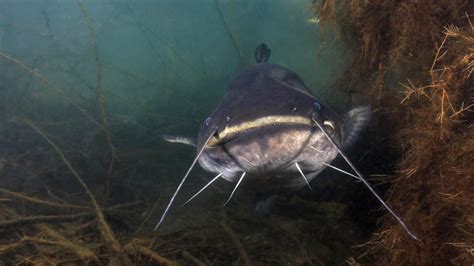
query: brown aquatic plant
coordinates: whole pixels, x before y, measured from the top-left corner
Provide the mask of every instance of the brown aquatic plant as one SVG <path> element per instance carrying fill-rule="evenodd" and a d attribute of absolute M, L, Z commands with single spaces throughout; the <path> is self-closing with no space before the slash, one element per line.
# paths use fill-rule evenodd
<path fill-rule="evenodd" d="M 386 121 L 390 130 L 377 128 L 398 154 L 397 164 L 394 175 L 389 193 L 389 202 L 421 238 L 421 242 L 412 241 L 386 214 L 382 219 L 378 229 L 367 243 L 359 246 L 361 254 L 354 259 L 388 265 L 471 264 L 474 260 L 474 163 L 474 82 L 472 73 L 474 69 L 474 28 L 471 21 L 474 13 L 474 5 L 468 1 L 346 1 L 314 1 L 314 7 L 324 29 L 336 29 L 339 38 L 352 48 L 354 61 L 339 82 L 350 90 L 371 95 L 371 102 L 379 112 L 374 115 L 374 122 Z"/>

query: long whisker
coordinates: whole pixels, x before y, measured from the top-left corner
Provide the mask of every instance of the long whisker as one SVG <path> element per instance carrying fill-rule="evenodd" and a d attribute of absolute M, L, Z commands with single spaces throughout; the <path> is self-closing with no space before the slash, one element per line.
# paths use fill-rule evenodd
<path fill-rule="evenodd" d="M 179 206 L 181 207 L 187 204 L 188 203 L 197 196 L 209 186 L 221 176 L 222 176 L 222 173 L 220 173 L 216 176 L 209 182 L 200 190 L 196 193 L 184 203 Z"/>
<path fill-rule="evenodd" d="M 304 179 L 309 188 L 312 190 L 312 188 L 308 180 L 305 175 L 302 171 L 300 167 L 296 161 L 295 164 L 295 165 L 301 175 Z"/>
<path fill-rule="evenodd" d="M 323 162 L 323 164 L 333 169 L 343 173 L 356 179 L 360 180 L 361 179 L 357 176 L 343 170 L 334 166 Z"/>
<path fill-rule="evenodd" d="M 223 205 L 224 206 L 226 206 L 233 196 L 238 187 L 246 174 L 246 172 L 243 172 L 243 173 L 240 178 L 233 190 L 231 194 L 227 200 Z"/>
<path fill-rule="evenodd" d="M 188 176 L 194 166 L 198 160 L 200 156 L 204 150 L 206 146 L 216 132 L 216 130 L 212 131 L 212 132 L 204 143 L 202 147 L 195 158 L 190 167 L 187 171 L 185 175 L 178 186 L 175 192 L 167 206 L 159 221 L 153 230 L 157 230 L 162 223 L 163 223 L 164 219 L 170 208 L 177 194 L 181 188 Z"/>
<path fill-rule="evenodd" d="M 375 191 L 362 175 L 351 162 L 346 155 L 342 151 L 336 143 L 330 136 L 317 121 L 313 118 L 312 119 L 319 128 L 327 138 L 334 146 L 337 150 L 339 154 L 340 154 L 353 170 L 364 184 L 371 192 L 377 199 L 392 215 L 399 223 L 412 238 L 416 240 L 419 240 L 408 228 L 401 218 L 393 211 Z"/>

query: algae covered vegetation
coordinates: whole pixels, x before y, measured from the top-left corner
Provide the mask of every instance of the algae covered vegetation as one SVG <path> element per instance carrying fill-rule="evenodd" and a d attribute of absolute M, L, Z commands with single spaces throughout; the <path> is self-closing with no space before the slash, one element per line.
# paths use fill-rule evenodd
<path fill-rule="evenodd" d="M 362 245 L 358 257 L 350 263 L 372 263 L 384 265 L 471 265 L 474 261 L 474 223 L 472 218 L 474 213 L 474 142 L 473 114 L 474 100 L 474 28 L 473 24 L 474 8 L 472 1 L 314 1 L 314 12 L 319 15 L 322 28 L 337 30 L 339 38 L 354 52 L 353 62 L 339 82 L 356 91 L 363 92 L 368 95 L 376 109 L 373 121 L 379 130 L 374 137 L 384 140 L 395 154 L 392 160 L 395 170 L 392 176 L 381 180 L 391 183 L 389 201 L 421 237 L 420 241 L 411 241 L 389 216 L 381 218 L 381 224 L 369 242 Z"/>
<path fill-rule="evenodd" d="M 321 42 L 319 20 L 312 12 L 311 3 L 304 1 L 243 1 L 220 0 L 198 1 L 87 1 L 82 0 L 8 1 L 0 1 L 0 264 L 39 265 L 101 265 L 212 264 L 216 265 L 241 264 L 341 264 L 354 253 L 352 246 L 367 240 L 379 215 L 376 204 L 361 186 L 336 173 L 323 173 L 312 191 L 301 191 L 280 199 L 274 212 L 269 217 L 257 219 L 250 214 L 253 195 L 239 194 L 229 207 L 222 208 L 220 202 L 231 192 L 231 185 L 222 181 L 187 207 L 173 209 L 166 224 L 157 232 L 152 229 L 183 173 L 196 152 L 188 147 L 166 143 L 160 138 L 161 134 L 195 135 L 200 124 L 224 94 L 226 85 L 237 71 L 254 63 L 253 52 L 257 44 L 265 41 L 272 49 L 272 62 L 282 64 L 298 73 L 314 93 L 341 111 L 353 103 L 353 98 L 334 85 L 349 64 L 352 52 L 340 41 Z M 183 197 L 190 195 L 210 179 L 208 174 L 197 168 L 184 187 Z M 364 158 L 376 157 L 365 151 L 370 144 L 362 144 L 352 154 L 364 167 L 373 165 Z M 369 173 L 386 172 L 387 164 L 382 163 Z"/>

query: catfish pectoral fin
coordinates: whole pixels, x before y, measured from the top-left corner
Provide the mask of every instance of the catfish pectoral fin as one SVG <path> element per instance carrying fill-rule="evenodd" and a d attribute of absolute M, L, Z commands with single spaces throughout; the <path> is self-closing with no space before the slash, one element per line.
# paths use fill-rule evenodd
<path fill-rule="evenodd" d="M 345 151 L 349 147 L 356 141 L 358 136 L 359 136 L 361 131 L 367 126 L 371 118 L 372 111 L 370 106 L 361 106 L 363 107 L 358 107 L 351 110 L 346 114 L 345 119 L 344 138 L 342 147 Z"/>
<path fill-rule="evenodd" d="M 168 142 L 173 143 L 178 143 L 192 146 L 196 147 L 196 141 L 195 139 L 181 136 L 162 135 L 161 135 L 161 138 Z"/>

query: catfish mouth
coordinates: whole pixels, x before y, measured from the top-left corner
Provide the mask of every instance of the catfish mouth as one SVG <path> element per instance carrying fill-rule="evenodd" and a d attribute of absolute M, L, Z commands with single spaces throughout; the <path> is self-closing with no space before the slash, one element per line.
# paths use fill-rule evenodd
<path fill-rule="evenodd" d="M 227 126 L 221 131 L 216 133 L 210 140 L 208 144 L 209 147 L 214 147 L 222 145 L 248 132 L 272 126 L 284 125 L 305 126 L 313 126 L 314 124 L 311 118 L 307 117 L 299 116 L 268 116 L 266 117 L 262 117 L 254 120 L 231 126 Z"/>

